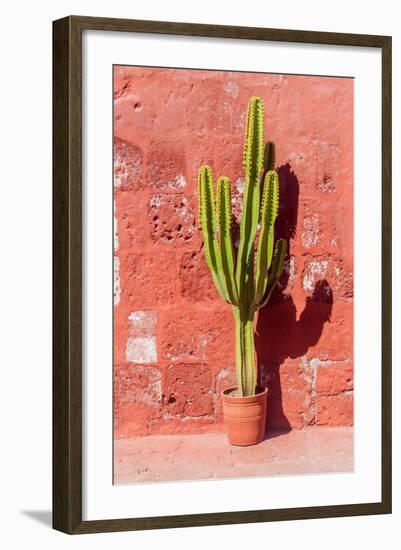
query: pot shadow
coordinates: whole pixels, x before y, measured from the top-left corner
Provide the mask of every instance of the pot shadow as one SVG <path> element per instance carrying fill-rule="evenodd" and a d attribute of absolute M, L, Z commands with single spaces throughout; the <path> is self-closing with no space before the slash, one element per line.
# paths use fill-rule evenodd
<path fill-rule="evenodd" d="M 295 238 L 297 227 L 299 192 L 299 181 L 288 162 L 278 168 L 280 187 L 280 205 L 275 227 L 275 239 L 282 238 L 288 242 L 287 258 L 284 271 L 267 305 L 259 311 L 256 325 L 255 344 L 258 361 L 258 384 L 269 389 L 269 408 L 267 429 L 275 431 L 268 433 L 269 438 L 288 433 L 292 428 L 284 412 L 282 390 L 280 375 L 280 367 L 287 358 L 295 359 L 304 356 L 310 347 L 316 345 L 321 336 L 325 323 L 330 321 L 333 302 L 333 293 L 326 279 L 317 281 L 311 295 L 306 298 L 304 308 L 297 320 L 297 309 L 288 287 L 291 280 L 292 261 L 291 256 L 291 240 Z"/>

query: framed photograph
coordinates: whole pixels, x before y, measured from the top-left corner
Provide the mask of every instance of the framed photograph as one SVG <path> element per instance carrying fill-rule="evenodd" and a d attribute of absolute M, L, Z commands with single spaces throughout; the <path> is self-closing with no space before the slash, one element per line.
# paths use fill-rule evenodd
<path fill-rule="evenodd" d="M 53 528 L 71 534 L 391 513 L 391 37 L 71 16 L 53 22 L 53 286 Z"/>

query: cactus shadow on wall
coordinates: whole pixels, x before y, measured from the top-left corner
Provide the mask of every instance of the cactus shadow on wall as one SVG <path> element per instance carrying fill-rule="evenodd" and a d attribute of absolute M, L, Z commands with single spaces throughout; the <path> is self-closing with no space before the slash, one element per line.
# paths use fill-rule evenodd
<path fill-rule="evenodd" d="M 255 342 L 259 367 L 259 383 L 269 388 L 269 408 L 267 426 L 269 430 L 291 431 L 292 426 L 284 411 L 280 369 L 284 361 L 299 358 L 305 355 L 310 347 L 316 345 L 319 340 L 326 322 L 330 321 L 333 301 L 332 290 L 327 280 L 318 280 L 312 294 L 306 298 L 303 310 L 297 318 L 297 309 L 288 287 L 290 282 L 291 241 L 296 235 L 298 211 L 299 181 L 288 162 L 278 168 L 280 183 L 280 207 L 275 229 L 276 239 L 283 238 L 288 242 L 287 265 L 267 305 L 259 311 L 256 327 Z M 297 422 L 313 423 L 313 416 L 304 419 L 297 409 L 297 400 L 302 403 L 304 390 L 301 383 L 295 390 L 294 403 L 290 404 L 291 414 L 299 418 Z M 289 385 L 293 382 L 289 375 Z"/>

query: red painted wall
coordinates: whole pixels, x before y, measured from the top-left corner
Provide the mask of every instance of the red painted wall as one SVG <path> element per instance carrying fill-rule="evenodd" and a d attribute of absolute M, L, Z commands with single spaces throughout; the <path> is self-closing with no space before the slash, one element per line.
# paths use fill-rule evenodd
<path fill-rule="evenodd" d="M 246 108 L 250 97 L 257 94 L 264 99 L 266 112 L 266 138 L 275 142 L 281 197 L 277 234 L 289 240 L 290 248 L 286 271 L 268 306 L 260 311 L 256 326 L 260 383 L 269 385 L 269 428 L 300 428 L 309 425 L 352 425 L 353 417 L 353 79 L 130 67 L 114 68 L 114 142 L 115 260 L 114 352 L 115 438 L 139 434 L 210 431 L 222 429 L 220 390 L 235 383 L 233 323 L 230 308 L 218 298 L 203 256 L 201 234 L 197 224 L 197 173 L 201 164 L 211 164 L 215 176 L 228 175 L 233 185 L 233 209 L 238 220 L 243 183 L 242 154 Z"/>

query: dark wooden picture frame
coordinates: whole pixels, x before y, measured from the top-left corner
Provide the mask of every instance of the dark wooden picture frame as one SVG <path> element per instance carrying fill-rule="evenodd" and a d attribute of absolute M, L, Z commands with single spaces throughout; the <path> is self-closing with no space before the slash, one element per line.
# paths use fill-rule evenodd
<path fill-rule="evenodd" d="M 391 37 L 381 36 L 195 24 L 71 16 L 53 22 L 53 528 L 71 534 L 275 521 L 391 513 L 391 252 Z M 382 493 L 380 502 L 267 510 L 261 510 L 169 516 L 82 521 L 82 278 L 81 139 L 82 109 L 81 103 L 82 30 L 95 30 L 227 38 L 380 48 L 382 58 L 382 367 Z"/>

